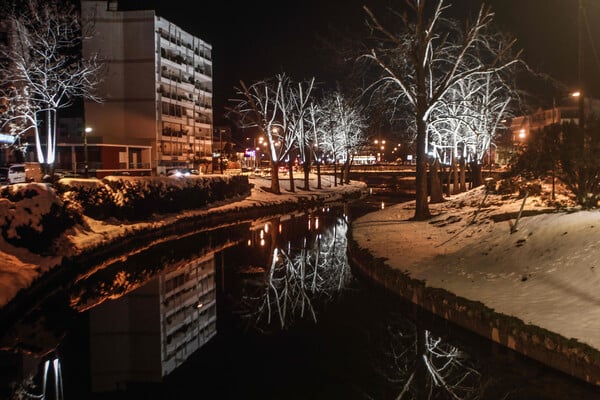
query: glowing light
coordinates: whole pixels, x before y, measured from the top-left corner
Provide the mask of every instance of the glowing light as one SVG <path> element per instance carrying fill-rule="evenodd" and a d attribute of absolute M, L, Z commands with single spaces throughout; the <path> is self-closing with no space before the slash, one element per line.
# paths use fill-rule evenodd
<path fill-rule="evenodd" d="M 266 223 L 264 229 L 265 233 L 268 233 L 269 229 L 269 227 L 268 223 Z"/>
<path fill-rule="evenodd" d="M 571 97 L 579 97 L 581 96 L 581 92 L 580 91 L 576 91 L 576 92 L 571 93 Z"/>
<path fill-rule="evenodd" d="M 319 219 L 317 216 L 315 219 L 315 229 L 319 229 Z"/>
<path fill-rule="evenodd" d="M 247 243 L 248 246 L 251 246 L 252 244 L 252 242 L 250 238 Z"/>
<path fill-rule="evenodd" d="M 525 129 L 521 129 L 519 132 L 519 138 L 524 139 L 526 135 Z"/>
<path fill-rule="evenodd" d="M 278 232 L 281 233 L 282 233 L 282 226 L 280 223 L 278 226 Z"/>
<path fill-rule="evenodd" d="M 261 230 L 259 235 L 262 240 L 264 237 L 264 232 L 265 231 Z"/>
<path fill-rule="evenodd" d="M 384 209 L 385 207 L 385 203 L 383 202 L 381 202 L 381 209 Z"/>
<path fill-rule="evenodd" d="M 203 303 L 198 303 L 197 308 L 200 309 L 203 307 Z"/>
<path fill-rule="evenodd" d="M 260 241 L 260 245 L 262 248 L 265 244 L 265 241 L 266 240 L 262 239 Z"/>

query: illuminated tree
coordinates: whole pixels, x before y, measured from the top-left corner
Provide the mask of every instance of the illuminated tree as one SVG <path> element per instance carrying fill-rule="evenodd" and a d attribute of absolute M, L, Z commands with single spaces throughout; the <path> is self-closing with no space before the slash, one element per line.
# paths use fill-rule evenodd
<path fill-rule="evenodd" d="M 293 175 L 295 163 L 295 150 L 299 153 L 303 162 L 304 172 L 305 189 L 309 190 L 308 177 L 309 170 L 308 159 L 310 153 L 311 135 L 310 123 L 311 119 L 307 118 L 310 109 L 312 94 L 315 84 L 314 77 L 305 83 L 300 82 L 285 87 L 285 92 L 281 99 L 282 120 L 281 130 L 287 133 L 284 140 L 292 144 L 287 155 L 290 183 L 290 191 L 295 192 Z"/>
<path fill-rule="evenodd" d="M 433 109 L 448 93 L 450 89 L 460 81 L 476 75 L 495 73 L 516 63 L 519 59 L 511 53 L 513 42 L 507 42 L 489 33 L 492 24 L 493 14 L 490 9 L 482 6 L 475 20 L 462 29 L 456 21 L 445 18 L 444 14 L 447 8 L 443 0 L 436 0 L 430 13 L 426 0 L 407 0 L 410 13 L 391 11 L 390 15 L 399 21 L 401 28 L 399 32 L 379 20 L 369 8 L 365 7 L 373 38 L 368 42 L 369 50 L 360 57 L 378 68 L 379 74 L 366 91 L 378 91 L 392 108 L 407 106 L 413 118 L 417 141 L 416 204 L 414 219 L 421 220 L 429 218 L 427 178 L 428 160 L 427 135 Z"/>
<path fill-rule="evenodd" d="M 334 181 L 337 186 L 337 168 L 340 160 L 344 163 L 341 170 L 340 183 L 343 183 L 344 170 L 346 170 L 346 177 L 348 177 L 353 152 L 365 142 L 365 135 L 364 131 L 365 127 L 364 117 L 359 110 L 357 106 L 350 103 L 339 91 L 337 91 L 326 94 L 321 103 L 321 129 L 323 130 L 322 141 L 326 152 L 332 156 L 334 167 Z"/>
<path fill-rule="evenodd" d="M 236 90 L 237 98 L 231 100 L 234 107 L 228 107 L 229 118 L 233 120 L 242 128 L 255 128 L 266 138 L 267 148 L 271 166 L 271 192 L 281 194 L 279 179 L 278 168 L 281 162 L 285 161 L 299 145 L 299 141 L 305 141 L 306 130 L 304 125 L 305 117 L 314 85 L 314 78 L 305 83 L 294 84 L 286 74 L 279 74 L 272 78 L 258 81 L 249 86 L 242 82 Z M 293 190 L 293 186 L 289 189 Z"/>
<path fill-rule="evenodd" d="M 431 122 L 428 126 L 428 146 L 431 150 L 432 157 L 452 166 L 454 174 L 454 193 L 466 190 L 465 179 L 465 171 L 467 161 L 472 167 L 474 185 L 478 187 L 482 182 L 481 169 L 483 158 L 488 155 L 488 162 L 492 162 L 490 156 L 497 132 L 504 127 L 503 122 L 511 116 L 510 103 L 517 97 L 515 93 L 505 82 L 500 74 L 485 74 L 472 76 L 459 82 L 450 89 L 447 94 L 441 101 L 437 102 L 431 113 Z M 461 175 L 459 180 L 458 175 L 459 170 Z M 460 180 L 460 190 L 458 184 Z"/>
<path fill-rule="evenodd" d="M 1 50 L 1 57 L 4 61 L 1 67 L 2 77 L 5 82 L 12 82 L 15 89 L 4 93 L 9 96 L 8 101 L 16 101 L 24 107 L 20 112 L 9 117 L 10 124 L 22 133 L 30 129 L 34 130 L 37 155 L 38 161 L 50 169 L 55 160 L 57 110 L 72 106 L 75 100 L 83 98 L 97 101 L 101 100 L 93 94 L 99 80 L 100 64 L 95 56 L 85 59 L 81 57 L 80 50 L 82 41 L 88 39 L 87 33 L 83 31 L 79 15 L 75 6 L 67 2 L 32 0 L 28 0 L 25 4 L 14 7 L 7 12 L 6 20 L 12 30 L 10 43 Z M 45 125 L 45 154 L 42 146 L 42 135 L 40 127 L 42 119 Z"/>

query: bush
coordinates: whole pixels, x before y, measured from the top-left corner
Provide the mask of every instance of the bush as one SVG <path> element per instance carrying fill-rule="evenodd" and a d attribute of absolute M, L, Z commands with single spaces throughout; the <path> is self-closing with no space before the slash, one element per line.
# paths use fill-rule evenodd
<path fill-rule="evenodd" d="M 176 213 L 186 210 L 202 208 L 210 203 L 250 194 L 250 186 L 247 176 L 232 176 L 214 175 L 216 176 L 166 177 L 107 177 L 101 180 L 77 179 L 62 179 L 57 184 L 57 189 L 62 195 L 80 204 L 84 214 L 96 219 L 105 219 L 112 217 L 122 220 L 143 220 L 154 214 Z"/>
<path fill-rule="evenodd" d="M 77 208 L 69 201 L 63 201 L 49 185 L 41 183 L 30 183 L 28 184 L 18 184 L 5 187 L 0 190 L 0 230 L 3 238 L 9 243 L 16 246 L 25 247 L 36 253 L 43 253 L 50 249 L 55 238 L 81 220 L 80 215 L 77 214 Z"/>

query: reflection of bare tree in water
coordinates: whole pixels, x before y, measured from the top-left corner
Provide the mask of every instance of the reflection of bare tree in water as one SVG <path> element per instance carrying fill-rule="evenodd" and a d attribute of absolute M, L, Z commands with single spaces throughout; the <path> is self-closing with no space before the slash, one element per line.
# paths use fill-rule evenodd
<path fill-rule="evenodd" d="M 351 276 L 346 253 L 346 245 L 347 221 L 343 218 L 338 218 L 335 225 L 313 236 L 305 235 L 299 248 L 293 247 L 289 241 L 285 248 L 273 246 L 271 259 L 266 271 L 264 284 L 259 286 L 251 293 L 246 292 L 241 299 L 241 316 L 257 330 L 271 330 L 277 322 L 276 328 L 284 329 L 290 326 L 294 321 L 309 318 L 316 322 L 317 316 L 315 304 L 332 300 L 349 283 Z"/>
<path fill-rule="evenodd" d="M 381 347 L 374 356 L 373 361 L 375 367 L 393 389 L 390 397 L 398 400 L 427 399 L 449 399 L 464 400 L 488 398 L 484 396 L 485 386 L 481 375 L 476 368 L 474 361 L 469 356 L 453 345 L 434 335 L 428 330 L 416 325 L 403 316 L 398 316 L 389 322 L 383 333 L 379 343 Z"/>

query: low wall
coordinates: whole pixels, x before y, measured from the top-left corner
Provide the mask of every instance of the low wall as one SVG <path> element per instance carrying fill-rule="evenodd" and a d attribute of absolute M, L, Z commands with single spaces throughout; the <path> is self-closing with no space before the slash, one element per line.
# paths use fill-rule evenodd
<path fill-rule="evenodd" d="M 551 367 L 596 386 L 600 386 L 600 351 L 576 340 L 567 338 L 534 325 L 526 324 L 520 319 L 495 312 L 481 303 L 463 298 L 445 290 L 426 286 L 424 282 L 411 278 L 408 274 L 386 265 L 384 260 L 376 259 L 367 251 L 358 247 L 357 243 L 350 238 L 348 246 L 349 260 L 353 270 L 358 275 L 367 278 L 432 313 L 473 332 Z"/>

